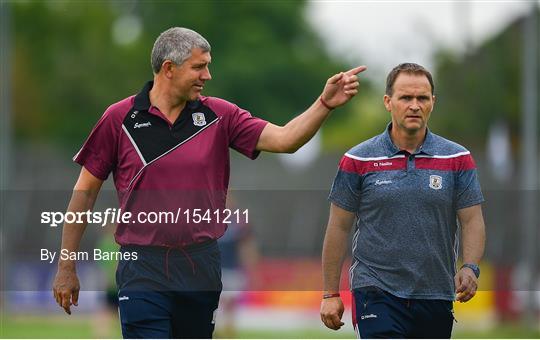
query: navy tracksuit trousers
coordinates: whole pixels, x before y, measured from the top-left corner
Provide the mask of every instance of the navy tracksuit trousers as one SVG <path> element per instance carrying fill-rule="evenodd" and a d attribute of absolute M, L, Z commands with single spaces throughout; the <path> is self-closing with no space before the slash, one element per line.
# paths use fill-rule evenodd
<path fill-rule="evenodd" d="M 452 301 L 442 300 L 412 299 L 406 299 L 397 297 L 376 287 L 367 287 L 353 290 L 353 325 L 358 338 L 450 338 L 454 319 Z"/>
<path fill-rule="evenodd" d="M 221 279 L 220 254 L 216 240 L 182 249 L 157 247 L 123 246 L 120 251 L 138 252 L 138 260 L 120 261 L 116 274 L 120 317 L 123 338 L 211 338 L 214 330 L 215 316 L 222 288 Z"/>

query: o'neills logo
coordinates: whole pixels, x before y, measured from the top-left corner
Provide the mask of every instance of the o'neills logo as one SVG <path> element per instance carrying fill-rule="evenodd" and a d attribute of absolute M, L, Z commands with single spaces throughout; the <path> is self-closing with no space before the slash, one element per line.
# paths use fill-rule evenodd
<path fill-rule="evenodd" d="M 147 122 L 145 123 L 135 123 L 134 128 L 140 128 L 149 127 L 151 126 L 151 122 Z"/>
<path fill-rule="evenodd" d="M 392 164 L 392 162 L 374 162 L 373 165 L 374 166 L 376 167 L 381 166 L 391 166 Z"/>

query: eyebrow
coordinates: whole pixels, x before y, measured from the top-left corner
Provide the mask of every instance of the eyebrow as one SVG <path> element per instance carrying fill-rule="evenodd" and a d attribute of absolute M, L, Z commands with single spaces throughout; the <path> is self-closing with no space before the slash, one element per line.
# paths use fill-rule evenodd
<path fill-rule="evenodd" d="M 424 95 L 424 94 L 416 96 L 409 94 L 403 94 L 398 97 L 400 98 L 413 98 L 424 99 L 428 99 L 431 97 L 428 95 Z"/>

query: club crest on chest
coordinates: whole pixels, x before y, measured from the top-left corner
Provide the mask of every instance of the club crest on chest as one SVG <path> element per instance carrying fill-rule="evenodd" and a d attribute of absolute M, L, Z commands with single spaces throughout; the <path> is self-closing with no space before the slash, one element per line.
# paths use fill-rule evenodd
<path fill-rule="evenodd" d="M 429 187 L 435 190 L 439 190 L 442 189 L 442 177 L 437 175 L 430 175 L 429 183 Z"/>
<path fill-rule="evenodd" d="M 207 124 L 206 121 L 204 113 L 200 112 L 196 112 L 192 114 L 193 124 L 196 126 L 204 126 Z"/>

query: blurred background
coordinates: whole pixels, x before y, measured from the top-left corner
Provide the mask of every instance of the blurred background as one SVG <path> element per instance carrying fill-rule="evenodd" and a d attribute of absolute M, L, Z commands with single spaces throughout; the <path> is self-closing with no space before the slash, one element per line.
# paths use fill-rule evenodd
<path fill-rule="evenodd" d="M 50 291 L 57 264 L 40 261 L 40 248 L 59 249 L 62 229 L 40 224 L 41 211 L 64 211 L 80 168 L 70 161 L 108 105 L 136 93 L 152 75 L 149 61 L 152 45 L 159 33 L 172 26 L 190 27 L 205 36 L 212 45 L 212 80 L 205 87 L 205 94 L 224 98 L 265 119 L 282 125 L 309 106 L 319 94 L 328 76 L 363 63 L 369 69 L 361 75 L 361 91 L 348 105 L 335 111 L 315 138 L 294 155 L 263 154 L 253 162 L 232 151 L 231 187 L 232 206 L 249 210 L 249 225 L 231 225 L 221 244 L 229 259 L 224 269 L 225 288 L 217 321 L 217 337 L 282 338 L 308 338 L 353 337 L 345 263 L 342 282 L 347 310 L 344 329 L 336 333 L 324 328 L 318 317 L 321 285 L 320 255 L 328 213 L 327 195 L 340 158 L 351 147 L 383 131 L 390 117 L 382 105 L 385 77 L 393 66 L 406 61 L 421 63 L 434 73 L 437 102 L 429 124 L 432 131 L 466 146 L 475 156 L 486 201 L 484 208 L 488 241 L 478 296 L 469 303 L 456 305 L 455 337 L 540 338 L 539 216 L 538 85 L 539 76 L 539 1 L 494 2 L 454 1 L 435 2 L 195 1 L 0 1 L 0 182 L 1 186 L 0 237 L 0 338 L 95 338 L 120 336 L 116 312 L 106 301 L 115 263 L 81 262 L 78 269 L 82 287 L 80 305 L 70 317 L 55 305 Z M 115 226 L 88 226 L 81 249 L 116 249 L 111 236 Z M 95 209 L 117 206 L 111 179 L 100 196 Z"/>

